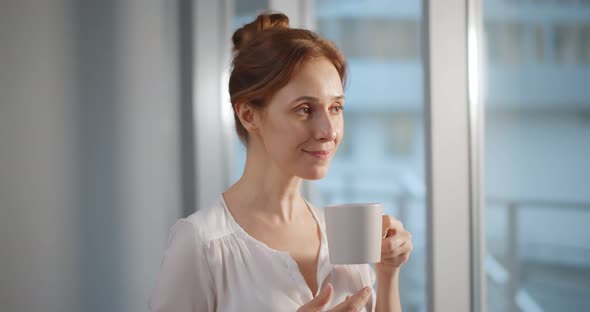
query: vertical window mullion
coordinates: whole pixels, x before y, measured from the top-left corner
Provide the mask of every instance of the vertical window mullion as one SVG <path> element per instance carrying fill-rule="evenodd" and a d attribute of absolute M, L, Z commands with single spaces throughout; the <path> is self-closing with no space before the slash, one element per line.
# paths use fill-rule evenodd
<path fill-rule="evenodd" d="M 471 254 L 470 237 L 471 215 L 470 211 L 469 128 L 469 117 L 467 85 L 467 43 L 466 2 L 459 0 L 443 1 L 425 1 L 423 6 L 424 34 L 424 56 L 426 141 L 427 203 L 427 227 L 428 243 L 427 260 L 429 311 L 471 311 Z"/>

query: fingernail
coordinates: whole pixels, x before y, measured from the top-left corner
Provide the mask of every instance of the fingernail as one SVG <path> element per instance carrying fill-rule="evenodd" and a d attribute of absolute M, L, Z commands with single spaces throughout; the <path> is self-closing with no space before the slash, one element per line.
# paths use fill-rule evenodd
<path fill-rule="evenodd" d="M 331 284 L 329 283 L 327 283 L 323 288 L 321 292 L 322 294 L 326 294 L 328 292 L 328 288 L 329 288 Z"/>
<path fill-rule="evenodd" d="M 369 295 L 371 292 L 371 288 L 367 286 L 366 288 L 365 286 L 364 293 L 365 295 Z"/>

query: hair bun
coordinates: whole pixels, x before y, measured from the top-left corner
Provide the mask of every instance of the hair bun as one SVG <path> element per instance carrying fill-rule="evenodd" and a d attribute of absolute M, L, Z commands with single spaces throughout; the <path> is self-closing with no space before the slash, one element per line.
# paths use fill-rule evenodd
<path fill-rule="evenodd" d="M 258 33 L 268 29 L 279 28 L 289 28 L 289 18 L 285 14 L 276 12 L 274 13 L 266 12 L 268 13 L 263 13 L 257 16 L 256 20 L 245 25 L 239 29 L 235 31 L 232 37 L 233 47 L 233 51 L 237 52 Z"/>

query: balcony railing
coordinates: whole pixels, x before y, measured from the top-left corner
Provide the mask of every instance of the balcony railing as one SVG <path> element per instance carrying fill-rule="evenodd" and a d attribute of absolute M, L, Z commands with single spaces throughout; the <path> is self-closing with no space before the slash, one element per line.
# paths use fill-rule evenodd
<path fill-rule="evenodd" d="M 488 246 L 484 265 L 490 286 L 500 291 L 494 293 L 496 302 L 489 303 L 498 306 L 501 311 L 543 311 L 542 305 L 522 286 L 523 260 L 538 263 L 543 263 L 558 270 L 569 266 L 590 268 L 590 227 L 581 228 L 581 219 L 590 219 L 590 203 L 580 202 L 528 199 L 513 199 L 487 198 L 485 210 L 501 210 L 504 214 L 504 220 L 492 220 L 487 221 L 488 232 L 505 231 L 504 238 L 492 243 L 501 246 L 500 250 Z M 408 192 L 393 194 L 389 196 L 394 207 L 389 207 L 391 212 L 410 229 L 423 229 L 425 225 L 425 208 L 425 197 L 415 196 Z M 547 235 L 567 236 L 569 230 L 569 237 L 575 237 L 577 242 L 565 241 L 561 242 L 538 241 L 522 240 L 527 234 L 527 228 L 523 223 L 523 214 L 543 215 L 543 212 L 557 213 L 563 217 L 559 223 L 554 223 L 550 229 L 546 224 L 552 224 L 553 220 L 537 220 L 539 226 L 546 227 Z M 319 194 L 325 205 L 335 200 L 355 200 L 355 191 L 348 188 L 340 191 L 336 188 L 324 189 L 319 188 Z M 366 188 L 363 192 L 363 197 L 384 198 L 389 194 L 380 189 L 367 194 Z M 425 246 L 424 242 L 416 241 L 416 252 Z M 422 292 L 426 288 L 422 286 L 409 291 Z M 412 276 L 421 276 L 424 272 L 412 272 Z M 571 283 L 565 276 L 562 283 L 566 284 Z M 530 252 L 541 248 L 546 252 Z M 552 280 L 547 283 L 552 284 L 560 281 Z M 490 222 L 500 222 L 504 224 L 490 224 Z M 425 252 L 418 253 L 424 257 Z M 582 235 L 574 236 L 581 231 Z M 424 269 L 418 266 L 413 269 Z M 424 279 L 416 282 L 424 283 Z M 416 299 L 421 296 L 411 296 Z M 578 226 L 571 226 L 577 222 Z M 563 222 L 564 219 L 572 222 Z"/>

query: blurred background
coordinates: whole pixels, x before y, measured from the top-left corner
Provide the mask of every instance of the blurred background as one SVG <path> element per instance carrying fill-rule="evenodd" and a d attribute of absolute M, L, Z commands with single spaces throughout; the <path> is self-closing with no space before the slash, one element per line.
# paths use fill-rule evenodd
<path fill-rule="evenodd" d="M 331 203 L 378 200 L 413 233 L 415 248 L 410 262 L 403 267 L 400 284 L 404 311 L 428 311 L 427 272 L 425 113 L 423 3 L 410 0 L 316 1 L 228 0 L 100 0 L 0 0 L 0 304 L 2 311 L 147 311 L 147 299 L 154 288 L 171 224 L 206 204 L 241 176 L 245 153 L 234 132 L 227 88 L 232 32 L 267 9 L 279 9 L 291 16 L 292 26 L 310 27 L 336 43 L 348 58 L 350 68 L 345 115 L 345 136 L 327 178 L 304 185 L 304 193 L 318 208 Z M 469 0 L 482 8 L 483 67 L 480 86 L 484 108 L 484 189 L 485 247 L 486 307 L 488 311 L 587 311 L 590 307 L 590 0 Z"/>

